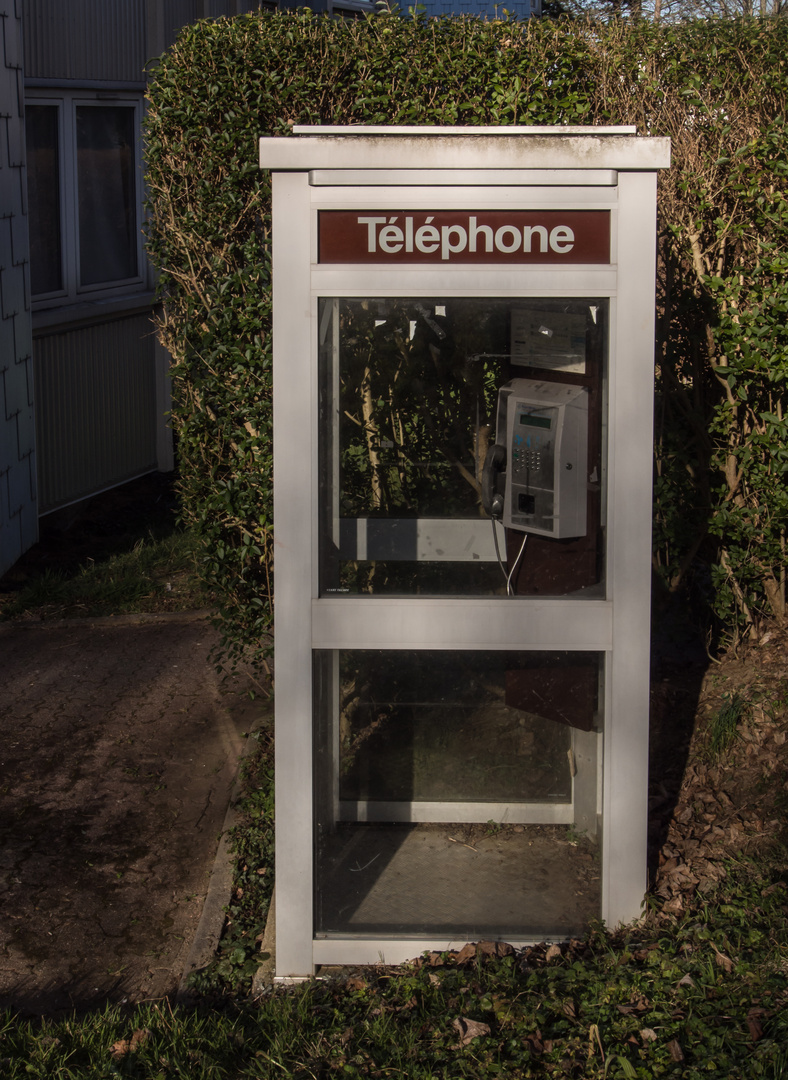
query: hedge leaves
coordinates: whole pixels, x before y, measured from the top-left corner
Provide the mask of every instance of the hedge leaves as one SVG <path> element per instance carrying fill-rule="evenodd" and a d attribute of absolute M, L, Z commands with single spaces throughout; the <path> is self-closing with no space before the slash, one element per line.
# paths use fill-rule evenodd
<path fill-rule="evenodd" d="M 785 616 L 785 539 L 788 526 L 788 241 L 788 169 L 786 109 L 788 19 L 743 19 L 664 26 L 644 21 L 605 25 L 580 22 L 403 18 L 389 14 L 350 22 L 303 13 L 264 13 L 191 25 L 162 60 L 151 83 L 147 133 L 150 256 L 160 271 L 161 339 L 172 354 L 183 515 L 202 538 L 205 581 L 219 593 L 227 656 L 265 640 L 272 612 L 272 545 L 269 182 L 256 166 L 259 135 L 288 135 L 295 123 L 486 124 L 637 124 L 639 134 L 668 135 L 673 141 L 674 167 L 660 178 L 654 566 L 665 590 L 701 600 L 707 621 L 730 634 L 757 633 L 765 619 Z"/>

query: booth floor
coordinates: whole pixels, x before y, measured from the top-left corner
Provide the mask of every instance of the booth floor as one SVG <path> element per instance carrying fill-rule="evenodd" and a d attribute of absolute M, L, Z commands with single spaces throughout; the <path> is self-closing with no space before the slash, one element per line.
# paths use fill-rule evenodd
<path fill-rule="evenodd" d="M 599 866 L 594 845 L 570 837 L 565 826 L 377 825 L 344 824 L 324 838 L 318 862 L 318 933 L 331 935 L 404 933 L 429 936 L 518 938 L 572 936 L 581 933 L 600 913 Z"/>

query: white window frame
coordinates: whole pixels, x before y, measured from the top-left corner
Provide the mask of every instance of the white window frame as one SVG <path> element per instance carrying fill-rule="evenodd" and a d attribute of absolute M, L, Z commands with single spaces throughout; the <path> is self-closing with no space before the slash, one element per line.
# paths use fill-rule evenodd
<path fill-rule="evenodd" d="M 48 106 L 57 108 L 59 199 L 62 289 L 32 296 L 33 311 L 106 299 L 143 291 L 147 288 L 147 265 L 143 241 L 143 199 L 141 129 L 143 106 L 142 93 L 111 91 L 48 89 L 27 90 L 26 106 Z M 77 109 L 84 106 L 95 107 L 123 107 L 133 110 L 133 208 L 136 218 L 136 252 L 137 273 L 131 277 L 86 285 L 80 284 L 79 215 L 77 168 Z"/>

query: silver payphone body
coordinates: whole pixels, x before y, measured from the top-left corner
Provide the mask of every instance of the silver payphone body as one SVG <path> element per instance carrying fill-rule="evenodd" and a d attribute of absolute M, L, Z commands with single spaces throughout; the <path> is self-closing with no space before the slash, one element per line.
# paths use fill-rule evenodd
<path fill-rule="evenodd" d="M 496 492 L 499 482 L 494 476 L 487 481 L 486 511 L 507 527 L 555 538 L 577 537 L 586 534 L 587 486 L 588 392 L 585 387 L 517 379 L 500 388 L 498 403 L 495 446 L 488 452 L 488 469 L 504 473 L 504 495 Z"/>

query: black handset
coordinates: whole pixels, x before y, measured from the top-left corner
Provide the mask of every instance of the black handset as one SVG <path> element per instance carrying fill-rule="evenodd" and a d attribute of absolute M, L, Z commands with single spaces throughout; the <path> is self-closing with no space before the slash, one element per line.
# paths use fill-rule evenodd
<path fill-rule="evenodd" d="M 488 449 L 483 466 L 482 479 L 482 504 L 486 513 L 495 520 L 501 520 L 504 511 L 505 501 L 505 477 L 504 472 L 506 461 L 506 448 L 494 442 Z"/>

